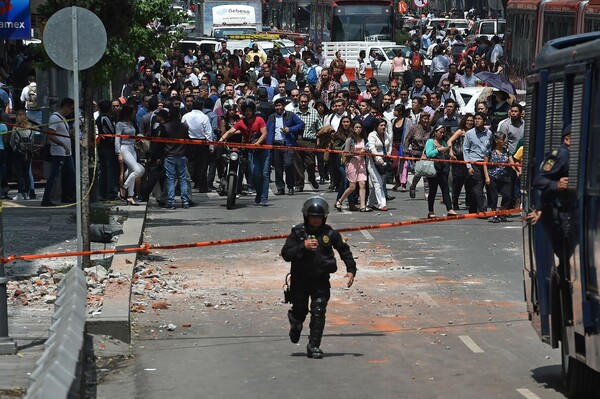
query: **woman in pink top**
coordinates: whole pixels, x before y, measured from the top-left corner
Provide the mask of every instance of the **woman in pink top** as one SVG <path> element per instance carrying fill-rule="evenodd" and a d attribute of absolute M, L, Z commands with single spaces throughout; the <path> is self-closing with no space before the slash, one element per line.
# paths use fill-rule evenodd
<path fill-rule="evenodd" d="M 349 182 L 349 186 L 335 204 L 335 208 L 341 212 L 344 200 L 355 191 L 357 182 L 359 186 L 360 212 L 371 212 L 371 208 L 366 207 L 366 185 L 367 175 L 366 160 L 365 156 L 359 155 L 344 155 L 344 160 L 346 171 L 346 177 Z M 344 148 L 351 152 L 360 153 L 366 153 L 365 141 L 362 132 L 362 123 L 358 122 L 353 122 L 353 126 L 351 131 L 351 135 L 346 141 Z"/>
<path fill-rule="evenodd" d="M 405 60 L 402 54 L 401 50 L 397 50 L 395 56 L 392 61 L 392 77 L 397 80 L 400 88 L 402 88 L 404 84 L 403 83 L 403 76 L 406 69 L 405 64 Z"/>

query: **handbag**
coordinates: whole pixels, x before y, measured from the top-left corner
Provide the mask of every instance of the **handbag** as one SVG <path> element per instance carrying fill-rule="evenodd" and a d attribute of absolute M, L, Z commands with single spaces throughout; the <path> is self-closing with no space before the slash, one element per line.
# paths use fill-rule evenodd
<path fill-rule="evenodd" d="M 384 162 L 383 166 L 375 161 L 375 166 L 380 175 L 383 176 L 392 172 L 393 165 L 393 161 L 391 159 L 387 158 L 382 158 Z M 381 140 L 378 135 L 378 138 L 383 145 L 383 156 L 387 155 L 387 153 L 385 147 L 385 142 Z"/>
<path fill-rule="evenodd" d="M 428 160 L 418 160 L 415 165 L 415 176 L 428 177 L 433 177 L 437 175 L 437 170 L 436 170 L 434 161 Z"/>

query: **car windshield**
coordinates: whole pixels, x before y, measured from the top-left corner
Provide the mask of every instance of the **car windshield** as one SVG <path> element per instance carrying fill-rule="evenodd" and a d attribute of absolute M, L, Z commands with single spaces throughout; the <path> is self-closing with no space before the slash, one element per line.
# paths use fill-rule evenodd
<path fill-rule="evenodd" d="M 480 34 L 485 34 L 490 35 L 495 34 L 494 29 L 494 23 L 492 22 L 488 22 L 486 23 L 482 23 L 481 26 L 480 30 Z"/>
<path fill-rule="evenodd" d="M 383 51 L 387 54 L 388 59 L 393 59 L 396 55 L 396 53 L 399 49 L 402 53 L 403 57 L 407 57 L 409 52 L 407 47 L 383 47 Z"/>
<path fill-rule="evenodd" d="M 283 57 L 287 57 L 291 54 L 294 53 L 294 48 L 286 47 L 280 47 L 279 50 Z"/>

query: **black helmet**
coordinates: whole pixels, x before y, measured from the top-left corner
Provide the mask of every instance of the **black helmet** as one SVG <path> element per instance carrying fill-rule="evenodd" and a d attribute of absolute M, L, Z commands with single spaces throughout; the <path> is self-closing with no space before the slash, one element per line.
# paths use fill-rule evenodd
<path fill-rule="evenodd" d="M 247 99 L 243 101 L 240 107 L 242 113 L 246 113 L 244 112 L 248 109 L 251 109 L 254 114 L 256 111 L 256 104 L 253 100 L 249 99 Z"/>
<path fill-rule="evenodd" d="M 306 224 L 308 216 L 323 216 L 323 222 L 325 223 L 329 212 L 329 208 L 328 204 L 325 200 L 318 196 L 314 196 L 309 198 L 304 204 L 302 208 L 302 212 Z"/>

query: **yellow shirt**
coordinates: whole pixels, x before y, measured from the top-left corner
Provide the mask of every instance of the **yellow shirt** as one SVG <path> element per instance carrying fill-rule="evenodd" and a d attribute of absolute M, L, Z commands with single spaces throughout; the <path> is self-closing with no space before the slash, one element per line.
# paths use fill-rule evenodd
<path fill-rule="evenodd" d="M 518 162 L 521 163 L 522 163 L 523 153 L 524 146 L 521 146 L 516 152 L 513 156 L 513 159 Z"/>

